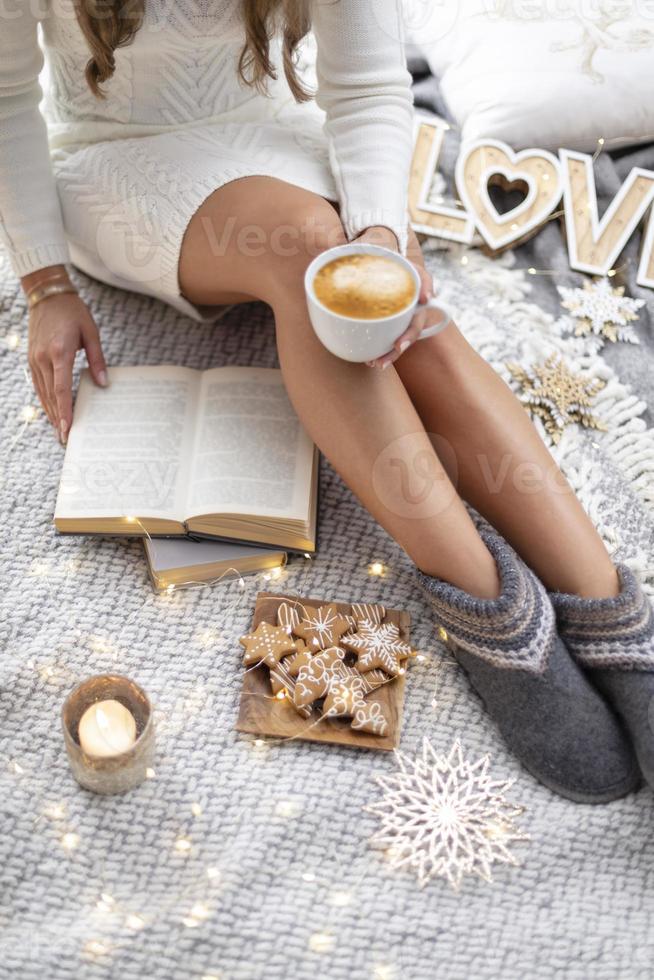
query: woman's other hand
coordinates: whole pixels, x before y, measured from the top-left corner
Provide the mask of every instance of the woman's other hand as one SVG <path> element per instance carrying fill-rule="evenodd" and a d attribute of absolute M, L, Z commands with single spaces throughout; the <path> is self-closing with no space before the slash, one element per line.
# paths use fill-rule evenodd
<path fill-rule="evenodd" d="M 374 361 L 369 362 L 369 366 L 384 368 L 393 363 L 416 341 L 427 324 L 427 311 L 421 309 L 415 315 L 406 331 L 398 338 L 390 352 Z M 396 235 L 388 227 L 370 227 L 355 239 L 356 243 L 365 243 L 379 245 L 399 253 L 399 245 Z M 418 262 L 412 253 L 414 247 L 420 252 L 420 247 L 415 237 L 411 234 L 409 251 L 407 257 L 413 264 L 420 277 L 421 285 L 419 300 L 420 304 L 424 304 L 434 295 L 433 280 L 422 264 L 422 254 Z"/>
<path fill-rule="evenodd" d="M 78 350 L 85 349 L 92 377 L 99 386 L 105 387 L 108 383 L 107 371 L 97 327 L 87 306 L 76 293 L 62 293 L 47 297 L 33 307 L 29 316 L 28 359 L 35 388 L 42 405 L 61 442 L 65 444 L 72 421 L 72 383 L 74 360 Z M 27 292 L 39 284 L 38 272 L 21 280 Z"/>

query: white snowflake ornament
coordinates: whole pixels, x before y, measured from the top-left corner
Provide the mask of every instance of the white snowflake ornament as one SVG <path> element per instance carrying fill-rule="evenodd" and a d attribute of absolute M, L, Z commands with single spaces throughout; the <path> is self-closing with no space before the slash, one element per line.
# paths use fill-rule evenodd
<path fill-rule="evenodd" d="M 587 337 L 592 340 L 591 346 L 596 350 L 600 349 L 606 341 L 614 342 L 618 341 L 635 344 L 640 343 L 633 330 L 632 324 L 639 319 L 638 310 L 645 306 L 645 301 L 626 296 L 624 287 L 613 288 L 609 279 L 585 280 L 582 288 L 556 287 L 562 298 L 562 306 L 569 311 L 578 322 L 574 331 L 577 336 Z"/>
<path fill-rule="evenodd" d="M 433 877 L 445 878 L 456 891 L 465 875 L 476 875 L 490 882 L 492 864 L 518 864 L 508 847 L 509 843 L 530 839 L 515 824 L 515 818 L 523 812 L 523 808 L 507 802 L 505 795 L 515 781 L 494 781 L 489 774 L 490 759 L 488 755 L 473 763 L 464 758 L 459 740 L 455 742 L 447 755 L 438 755 L 426 737 L 421 751 L 414 759 L 396 750 L 399 772 L 389 776 L 381 775 L 375 778 L 384 791 L 382 799 L 363 808 L 381 819 L 381 827 L 370 840 L 373 845 L 384 848 L 393 869 L 408 868 L 416 872 L 421 888 Z"/>

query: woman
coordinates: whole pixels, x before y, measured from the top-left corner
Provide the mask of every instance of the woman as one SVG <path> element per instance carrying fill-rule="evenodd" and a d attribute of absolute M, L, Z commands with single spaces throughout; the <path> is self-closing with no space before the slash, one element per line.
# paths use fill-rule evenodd
<path fill-rule="evenodd" d="M 21 1 L 6 17 L 0 39 L 0 213 L 5 244 L 29 299 L 29 362 L 37 392 L 50 420 L 64 442 L 72 419 L 71 371 L 76 351 L 84 347 L 95 383 L 107 384 L 106 367 L 92 314 L 72 289 L 65 267 L 69 261 L 104 281 L 151 294 L 200 319 L 210 307 L 258 299 L 273 307 L 279 358 L 290 397 L 308 432 L 362 502 L 412 558 L 437 611 L 443 632 L 515 752 L 540 780 L 571 799 L 598 803 L 630 792 L 640 778 L 629 742 L 598 686 L 624 718 L 644 773 L 654 782 L 654 749 L 644 708 L 651 689 L 652 611 L 627 569 L 615 570 L 599 537 L 509 388 L 472 350 L 454 325 L 415 345 L 426 318 L 420 313 L 389 355 L 372 367 L 338 361 L 319 344 L 308 322 L 302 274 L 316 252 L 354 238 L 405 252 L 421 271 L 423 300 L 433 289 L 407 218 L 407 186 L 412 147 L 412 98 L 402 49 L 399 0 L 138 0 L 62 0 L 45 10 Z M 298 45 L 311 26 L 317 45 L 317 104 L 310 102 L 294 65 Z M 50 69 L 46 108 L 50 141 L 39 111 L 41 56 L 36 37 L 38 19 Z M 411 495 L 405 482 L 419 462 L 431 477 L 429 501 Z M 485 523 L 478 530 L 462 500 L 470 502 L 511 544 Z M 457 491 L 443 463 L 457 470 Z M 560 612 L 558 630 L 549 589 Z"/>

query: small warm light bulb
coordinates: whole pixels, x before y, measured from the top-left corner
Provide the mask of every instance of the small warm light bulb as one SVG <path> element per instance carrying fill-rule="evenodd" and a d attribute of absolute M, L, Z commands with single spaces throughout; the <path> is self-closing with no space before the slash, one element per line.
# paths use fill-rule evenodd
<path fill-rule="evenodd" d="M 126 522 L 131 523 L 135 523 L 137 522 L 137 518 L 135 516 L 131 515 L 126 515 L 125 518 Z"/>
<path fill-rule="evenodd" d="M 213 881 L 217 880 L 220 876 L 220 869 L 214 866 L 207 867 L 206 873 L 208 878 Z"/>
<path fill-rule="evenodd" d="M 310 560 L 311 560 L 312 556 L 308 553 L 305 552 L 304 554 L 304 558 Z"/>
<path fill-rule="evenodd" d="M 312 872 L 304 872 L 301 876 L 303 881 L 310 883 L 314 882 L 316 879 L 316 875 Z"/>
<path fill-rule="evenodd" d="M 271 580 L 278 580 L 281 576 L 283 571 L 282 566 L 277 566 L 272 568 L 270 572 L 270 576 L 269 576 Z"/>
<path fill-rule="evenodd" d="M 610 269 L 607 274 L 609 278 L 610 278 L 614 277 L 617 273 L 618 270 L 616 269 Z"/>
<path fill-rule="evenodd" d="M 195 918 L 203 920 L 209 918 L 210 912 L 206 905 L 199 902 L 194 904 L 191 910 L 190 915 Z"/>
<path fill-rule="evenodd" d="M 10 334 L 4 339 L 9 350 L 15 350 L 18 348 L 20 341 L 20 337 L 16 333 Z"/>
<path fill-rule="evenodd" d="M 156 776 L 156 772 L 154 768 L 150 767 L 148 767 L 145 774 L 147 779 L 154 779 Z"/>
<path fill-rule="evenodd" d="M 309 939 L 309 946 L 312 951 L 322 953 L 328 952 L 333 948 L 334 942 L 334 936 L 325 932 L 318 932 L 311 935 Z"/>
<path fill-rule="evenodd" d="M 599 146 L 604 146 L 605 142 L 605 140 L 603 137 L 599 137 L 597 142 Z"/>
<path fill-rule="evenodd" d="M 54 820 L 60 820 L 64 818 L 66 811 L 63 804 L 53 804 L 46 807 L 44 811 L 45 816 Z"/>
<path fill-rule="evenodd" d="M 283 689 L 278 692 L 275 696 L 277 700 L 283 700 L 287 697 L 287 693 L 285 689 Z"/>
<path fill-rule="evenodd" d="M 190 840 L 184 837 L 179 837 L 175 842 L 175 850 L 181 853 L 188 853 L 191 849 L 192 845 Z"/>
<path fill-rule="evenodd" d="M 26 423 L 30 423 L 34 421 L 37 417 L 38 412 L 36 408 L 31 405 L 26 405 L 22 410 L 21 414 L 22 420 Z"/>
<path fill-rule="evenodd" d="M 77 834 L 73 832 L 69 832 L 64 835 L 61 840 L 61 843 L 65 850 L 70 851 L 74 850 L 78 846 L 80 838 Z"/>
<path fill-rule="evenodd" d="M 349 906 L 352 901 L 351 893 L 345 890 L 334 890 L 329 897 L 329 901 L 332 906 L 341 908 Z"/>
<path fill-rule="evenodd" d="M 15 774 L 20 775 L 24 773 L 24 769 L 20 766 L 20 764 L 14 761 L 10 764 L 12 769 Z"/>
<path fill-rule="evenodd" d="M 167 585 L 165 590 L 166 594 L 170 594 L 174 592 L 175 590 L 175 586 L 174 584 L 170 584 L 168 585 Z"/>
<path fill-rule="evenodd" d="M 368 573 L 372 576 L 384 576 L 386 569 L 384 564 L 377 560 L 370 563 L 368 567 Z"/>
<path fill-rule="evenodd" d="M 302 807 L 298 800 L 280 800 L 275 807 L 275 814 L 279 816 L 288 818 L 298 816 L 302 809 Z"/>
<path fill-rule="evenodd" d="M 394 967 L 388 964 L 376 964 L 373 969 L 373 974 L 374 980 L 393 980 L 396 975 Z"/>
<path fill-rule="evenodd" d="M 108 944 L 100 940 L 89 940 L 84 947 L 84 952 L 89 955 L 94 956 L 101 956 L 105 955 L 109 952 L 110 948 Z"/>
<path fill-rule="evenodd" d="M 146 923 L 144 918 L 137 914 L 130 914 L 126 920 L 126 926 L 134 931 L 139 931 L 144 928 Z"/>
<path fill-rule="evenodd" d="M 200 804 L 196 802 L 191 804 L 191 811 L 194 816 L 197 817 L 201 816 L 202 812 L 202 808 Z"/>
<path fill-rule="evenodd" d="M 467 265 L 469 261 L 469 256 L 465 255 L 461 257 L 461 265 L 465 266 Z"/>
<path fill-rule="evenodd" d="M 532 267 L 529 267 L 527 270 L 528 274 L 533 276 L 537 274 L 537 272 L 536 268 Z"/>

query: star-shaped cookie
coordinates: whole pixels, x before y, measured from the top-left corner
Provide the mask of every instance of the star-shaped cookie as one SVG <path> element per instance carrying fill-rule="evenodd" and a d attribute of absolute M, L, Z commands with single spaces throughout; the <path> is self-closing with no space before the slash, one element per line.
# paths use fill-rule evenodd
<path fill-rule="evenodd" d="M 266 622 L 262 621 L 254 632 L 240 637 L 239 641 L 246 651 L 244 658 L 245 665 L 264 664 L 273 669 L 286 654 L 295 653 L 297 649 L 296 643 L 283 627 L 274 626 Z"/>
<path fill-rule="evenodd" d="M 293 628 L 293 633 L 298 637 L 304 639 L 312 650 L 325 650 L 338 644 L 342 636 L 351 629 L 351 625 L 347 618 L 339 613 L 337 606 L 332 604 L 317 607 L 306 606 L 302 607 L 300 621 Z"/>

